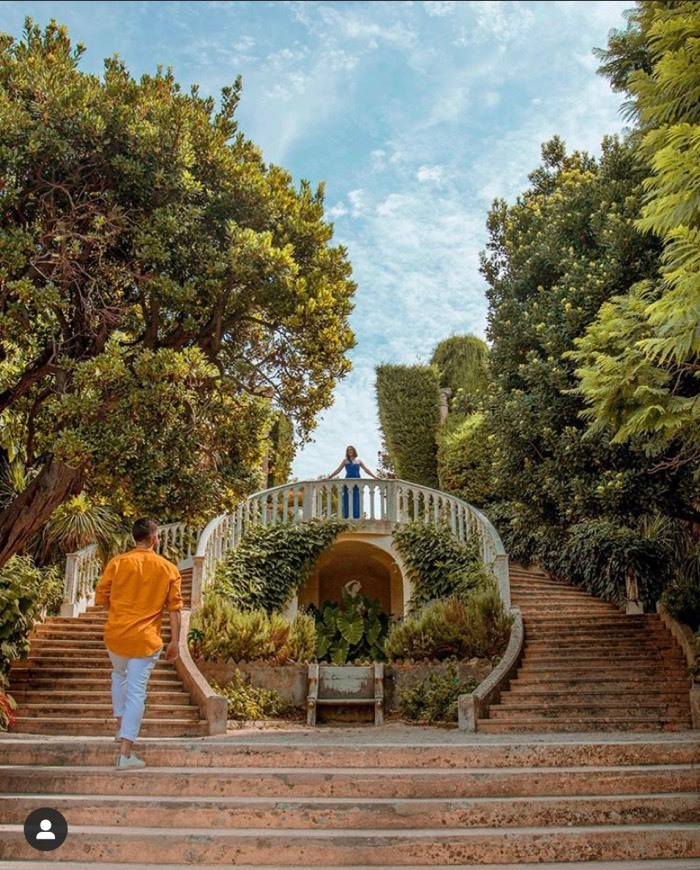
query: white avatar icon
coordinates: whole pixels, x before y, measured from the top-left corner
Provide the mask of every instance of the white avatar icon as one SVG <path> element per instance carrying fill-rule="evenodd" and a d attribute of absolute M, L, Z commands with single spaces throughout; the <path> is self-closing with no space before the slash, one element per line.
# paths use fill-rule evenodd
<path fill-rule="evenodd" d="M 55 834 L 51 830 L 52 823 L 49 819 L 45 819 L 40 822 L 41 832 L 36 835 L 36 839 L 41 840 L 55 840 L 56 838 Z"/>

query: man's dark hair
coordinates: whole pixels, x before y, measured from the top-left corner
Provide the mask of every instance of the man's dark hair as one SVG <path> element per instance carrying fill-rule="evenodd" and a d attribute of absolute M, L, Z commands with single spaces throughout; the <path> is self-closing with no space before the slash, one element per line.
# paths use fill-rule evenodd
<path fill-rule="evenodd" d="M 147 539 L 153 535 L 158 531 L 158 524 L 153 520 L 149 518 L 139 518 L 133 523 L 132 533 L 134 540 L 138 543 Z"/>

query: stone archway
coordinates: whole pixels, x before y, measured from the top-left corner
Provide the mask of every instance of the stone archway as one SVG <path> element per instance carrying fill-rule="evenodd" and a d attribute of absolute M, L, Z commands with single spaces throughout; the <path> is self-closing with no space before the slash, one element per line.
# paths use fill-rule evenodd
<path fill-rule="evenodd" d="M 342 589 L 348 582 L 359 581 L 361 594 L 380 601 L 384 612 L 396 618 L 403 617 L 409 595 L 402 565 L 394 552 L 375 536 L 350 532 L 340 536 L 333 546 L 320 555 L 306 583 L 299 591 L 297 603 L 302 608 L 311 604 L 318 606 L 326 600 L 340 603 L 342 599 Z"/>

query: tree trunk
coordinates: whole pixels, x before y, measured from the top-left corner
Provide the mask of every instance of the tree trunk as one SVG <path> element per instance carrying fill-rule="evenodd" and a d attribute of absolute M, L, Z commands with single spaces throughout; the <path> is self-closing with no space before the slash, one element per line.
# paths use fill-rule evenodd
<path fill-rule="evenodd" d="M 66 500 L 81 490 L 85 469 L 71 467 L 51 457 L 34 480 L 8 507 L 0 512 L 0 568 L 16 553 L 20 551 L 49 518 L 54 510 Z"/>

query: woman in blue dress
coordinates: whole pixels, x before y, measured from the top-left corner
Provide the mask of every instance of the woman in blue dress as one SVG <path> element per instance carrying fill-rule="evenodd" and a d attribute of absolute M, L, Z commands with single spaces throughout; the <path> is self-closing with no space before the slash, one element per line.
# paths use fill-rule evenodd
<path fill-rule="evenodd" d="M 334 477 L 344 468 L 346 472 L 346 478 L 360 479 L 361 475 L 361 469 L 365 471 L 369 476 L 375 479 L 379 479 L 359 458 L 356 450 L 354 446 L 350 445 L 346 448 L 346 454 L 344 459 L 329 477 Z M 353 488 L 353 501 L 352 514 L 354 519 L 360 518 L 360 488 L 356 484 Z M 343 504 L 343 518 L 349 518 L 349 488 L 344 485 L 342 494 Z"/>

